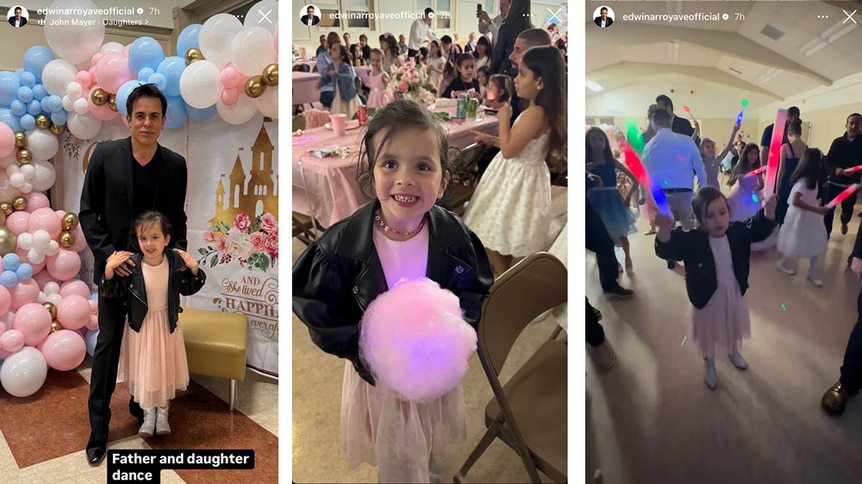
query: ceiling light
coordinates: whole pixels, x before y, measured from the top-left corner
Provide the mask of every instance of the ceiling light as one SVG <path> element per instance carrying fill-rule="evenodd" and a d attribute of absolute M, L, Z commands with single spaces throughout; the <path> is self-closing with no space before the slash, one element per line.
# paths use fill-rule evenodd
<path fill-rule="evenodd" d="M 586 81 L 585 86 L 589 89 L 594 92 L 598 92 L 602 90 L 603 89 L 601 85 L 594 81 Z"/>

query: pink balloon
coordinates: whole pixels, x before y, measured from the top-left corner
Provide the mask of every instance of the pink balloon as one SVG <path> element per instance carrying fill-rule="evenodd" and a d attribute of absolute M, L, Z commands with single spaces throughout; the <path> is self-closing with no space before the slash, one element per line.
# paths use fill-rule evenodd
<path fill-rule="evenodd" d="M 7 216 L 5 224 L 16 236 L 28 231 L 30 213 L 25 211 L 17 211 L 8 216 Z"/>
<path fill-rule="evenodd" d="M 36 281 L 40 289 L 44 292 L 45 286 L 48 282 L 58 282 L 46 271 L 42 271 L 36 272 L 34 266 L 34 274 L 32 279 Z"/>
<path fill-rule="evenodd" d="M 0 337 L 0 347 L 9 354 L 14 353 L 21 350 L 25 343 L 25 337 L 23 333 L 15 328 L 4 332 Z"/>
<path fill-rule="evenodd" d="M 15 147 L 15 135 L 11 128 L 6 123 L 0 123 L 0 158 L 3 158 L 11 154 Z"/>
<path fill-rule="evenodd" d="M 60 234 L 61 230 L 61 222 L 54 211 L 49 208 L 40 208 L 31 212 L 28 222 L 28 232 L 33 233 L 39 230 L 46 230 L 52 240 L 56 240 Z"/>
<path fill-rule="evenodd" d="M 99 87 L 94 85 L 86 96 L 88 105 L 89 113 L 94 117 L 102 121 L 109 121 L 119 117 L 119 112 L 111 110 L 109 104 L 105 104 L 101 106 L 97 106 L 92 99 L 92 92 L 96 90 Z"/>
<path fill-rule="evenodd" d="M 135 75 L 129 67 L 128 59 L 122 55 L 111 52 L 108 52 L 101 58 L 98 64 L 95 64 L 95 78 L 97 83 L 105 90 L 110 93 L 116 93 L 121 85 L 128 81 L 135 79 Z"/>
<path fill-rule="evenodd" d="M 86 325 L 89 321 L 91 314 L 90 307 L 87 299 L 77 294 L 73 294 L 63 298 L 57 308 L 57 319 L 65 329 L 77 330 Z"/>
<path fill-rule="evenodd" d="M 40 192 L 36 191 L 32 191 L 22 196 L 24 196 L 27 201 L 27 209 L 31 212 L 37 209 L 42 208 L 50 208 L 50 202 L 47 196 Z"/>
<path fill-rule="evenodd" d="M 88 89 L 92 86 L 93 82 L 93 77 L 89 69 L 93 68 L 88 68 L 80 71 L 76 74 L 75 79 L 82 87 L 84 89 Z"/>
<path fill-rule="evenodd" d="M 77 253 L 61 248 L 55 256 L 46 257 L 47 262 L 46 266 L 49 273 L 59 281 L 66 281 L 75 277 L 81 271 L 81 259 Z"/>
<path fill-rule="evenodd" d="M 278 28 L 276 24 L 275 32 L 273 34 L 273 44 L 276 54 L 278 53 Z"/>
<path fill-rule="evenodd" d="M 61 371 L 69 371 L 75 369 L 83 362 L 86 352 L 86 345 L 82 336 L 77 331 L 62 330 L 49 334 L 42 346 L 41 351 L 49 367 Z"/>
<path fill-rule="evenodd" d="M 90 299 L 88 299 L 89 305 L 90 305 L 91 315 L 97 315 L 98 313 L 98 302 L 94 300 Z"/>
<path fill-rule="evenodd" d="M 224 69 L 221 72 L 219 76 L 219 80 L 222 86 L 227 89 L 238 87 L 237 86 L 240 79 L 241 75 L 237 69 L 233 67 L 232 63 L 228 63 Z"/>
<path fill-rule="evenodd" d="M 22 306 L 17 312 L 14 321 L 14 328 L 24 334 L 24 343 L 30 346 L 35 346 L 41 343 L 47 337 L 51 330 L 52 321 L 49 312 L 41 304 L 35 303 L 29 303 Z"/>
<path fill-rule="evenodd" d="M 125 45 L 122 51 L 121 55 L 126 58 L 128 58 L 129 51 L 131 46 L 131 44 L 127 44 L 129 45 Z"/>
<path fill-rule="evenodd" d="M 76 280 L 71 280 L 62 284 L 60 288 L 60 295 L 65 298 L 72 295 L 78 295 L 88 300 L 91 294 L 88 285 L 83 281 L 75 279 Z"/>
<path fill-rule="evenodd" d="M 39 293 L 39 288 L 37 283 L 32 278 L 25 281 L 20 281 L 9 290 L 11 298 L 11 309 L 18 311 L 27 304 L 36 303 Z"/>
<path fill-rule="evenodd" d="M 221 99 L 224 104 L 228 106 L 231 106 L 237 103 L 239 99 L 239 91 L 233 88 L 229 89 L 227 88 L 222 91 L 221 95 Z"/>
<path fill-rule="evenodd" d="M 82 230 L 80 223 L 71 231 L 75 239 L 74 244 L 68 249 L 76 253 L 84 250 L 87 246 L 86 239 Z"/>
<path fill-rule="evenodd" d="M 98 329 L 98 316 L 94 315 L 91 315 L 89 320 L 85 327 L 89 330 L 94 330 Z"/>
<path fill-rule="evenodd" d="M 0 285 L 0 314 L 3 314 L 7 313 L 11 305 L 11 296 L 8 290 L 4 287 Z M 0 326 L 3 326 L 1 329 L 5 330 L 6 329 L 1 323 Z"/>
<path fill-rule="evenodd" d="M 91 62 L 93 65 L 97 65 L 101 60 L 104 57 L 105 53 L 99 52 L 98 52 L 92 55 Z"/>

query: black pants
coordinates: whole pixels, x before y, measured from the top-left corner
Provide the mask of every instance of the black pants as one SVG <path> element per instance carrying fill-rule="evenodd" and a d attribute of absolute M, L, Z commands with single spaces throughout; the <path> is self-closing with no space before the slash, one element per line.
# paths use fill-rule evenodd
<path fill-rule="evenodd" d="M 586 336 L 586 342 L 594 347 L 601 345 L 605 340 L 605 336 L 603 328 L 599 322 L 594 309 L 589 302 L 588 297 L 586 301 L 585 328 Z"/>
<path fill-rule="evenodd" d="M 857 393 L 862 387 L 862 293 L 861 291 L 857 301 L 857 321 L 850 335 L 845 352 L 843 364 L 841 368 L 841 376 L 840 380 L 845 389 L 852 394 Z"/>
<path fill-rule="evenodd" d="M 620 287 L 617 280 L 618 274 L 618 263 L 614 251 L 614 244 L 603 223 L 600 216 L 591 205 L 590 201 L 586 198 L 586 231 L 585 236 L 586 248 L 596 254 L 600 281 L 603 291 L 607 292 L 616 290 Z"/>
<path fill-rule="evenodd" d="M 841 214 L 840 219 L 842 224 L 848 224 L 852 218 L 854 206 L 857 200 L 857 193 L 855 192 L 841 202 Z M 845 190 L 845 187 L 837 186 L 832 184 L 828 184 L 827 194 L 825 202 L 828 203 Z M 824 221 L 828 237 L 831 234 L 834 214 L 835 210 L 829 210 L 824 216 Z"/>
<path fill-rule="evenodd" d="M 93 358 L 88 405 L 91 430 L 95 432 L 107 435 L 111 416 L 110 404 L 112 395 L 115 390 L 121 346 L 125 322 L 126 307 L 124 299 L 99 297 L 98 302 L 98 308 L 99 332 Z"/>

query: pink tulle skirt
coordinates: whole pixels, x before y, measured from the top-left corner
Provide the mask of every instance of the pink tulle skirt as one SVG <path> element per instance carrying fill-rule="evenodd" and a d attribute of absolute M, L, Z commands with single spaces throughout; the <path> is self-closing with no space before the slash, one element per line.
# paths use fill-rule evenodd
<path fill-rule="evenodd" d="M 182 330 L 178 325 L 173 333 L 169 332 L 167 309 L 149 311 L 142 325 L 140 332 L 136 332 L 126 325 L 121 349 L 121 369 L 131 394 L 142 408 L 165 407 L 176 395 L 176 390 L 186 390 L 189 382 L 189 371 Z"/>
<path fill-rule="evenodd" d="M 379 482 L 427 483 L 430 479 L 429 462 L 432 458 L 438 462 L 442 460 L 444 448 L 449 443 L 463 441 L 466 437 L 466 414 L 464 397 L 460 385 L 441 397 L 428 403 L 418 404 L 399 399 L 391 389 L 384 388 L 379 382 L 374 386 L 367 383 L 356 373 L 351 362 L 347 360 L 343 381 L 341 415 L 341 431 L 349 466 L 352 470 L 363 462 L 378 466 Z"/>
<path fill-rule="evenodd" d="M 708 358 L 715 358 L 718 349 L 722 350 L 725 354 L 729 354 L 734 347 L 741 348 L 743 339 L 749 339 L 751 335 L 750 317 L 746 299 L 741 295 L 738 285 L 734 279 L 733 284 L 719 284 L 716 291 L 703 309 L 692 308 L 692 337 L 698 348 L 700 356 Z"/>

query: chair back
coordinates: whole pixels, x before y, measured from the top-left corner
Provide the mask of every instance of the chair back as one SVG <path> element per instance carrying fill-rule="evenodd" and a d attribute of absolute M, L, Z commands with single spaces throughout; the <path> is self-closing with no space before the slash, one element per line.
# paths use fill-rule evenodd
<path fill-rule="evenodd" d="M 300 114 L 292 117 L 292 131 L 296 131 L 300 129 L 306 129 L 306 119 L 304 114 Z"/>
<path fill-rule="evenodd" d="M 548 253 L 542 252 L 528 256 L 498 278 L 491 287 L 489 296 L 484 300 L 481 317 L 478 327 L 479 350 L 484 356 L 491 370 L 498 377 L 514 343 L 526 326 L 542 313 L 567 301 L 567 271 L 564 265 L 554 256 Z"/>

